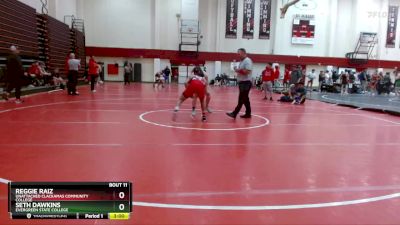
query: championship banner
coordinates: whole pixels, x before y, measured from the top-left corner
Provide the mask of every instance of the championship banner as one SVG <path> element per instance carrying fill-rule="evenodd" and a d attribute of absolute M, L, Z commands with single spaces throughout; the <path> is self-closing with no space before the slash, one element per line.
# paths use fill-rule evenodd
<path fill-rule="evenodd" d="M 270 39 L 270 35 L 271 19 L 271 0 L 260 0 L 260 22 L 259 35 L 259 39 Z"/>
<path fill-rule="evenodd" d="M 313 15 L 295 15 L 293 23 L 292 34 L 292 44 L 294 44 L 313 45 L 315 40 L 315 16 Z"/>
<path fill-rule="evenodd" d="M 244 2 L 243 21 L 243 38 L 248 39 L 253 39 L 254 37 L 254 24 L 255 4 L 255 0 L 243 0 Z"/>
<path fill-rule="evenodd" d="M 227 38 L 231 38 L 235 39 L 237 38 L 237 34 L 238 14 L 238 0 L 227 0 L 226 20 L 226 33 L 225 37 Z"/>
<path fill-rule="evenodd" d="M 387 34 L 386 47 L 389 48 L 395 48 L 396 36 L 397 25 L 398 11 L 399 7 L 397 6 L 389 6 L 388 21 Z"/>

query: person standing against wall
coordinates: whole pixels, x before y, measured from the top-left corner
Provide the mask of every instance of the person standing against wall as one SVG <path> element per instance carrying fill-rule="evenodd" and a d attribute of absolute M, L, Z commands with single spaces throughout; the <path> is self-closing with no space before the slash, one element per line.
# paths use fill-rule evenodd
<path fill-rule="evenodd" d="M 124 85 L 130 85 L 130 74 L 132 73 L 132 69 L 131 65 L 127 60 L 124 64 Z"/>
<path fill-rule="evenodd" d="M 318 82 L 319 80 L 319 92 L 322 92 L 322 86 L 325 82 L 325 73 L 322 71 L 320 71 L 319 77 Z"/>
<path fill-rule="evenodd" d="M 345 95 L 348 94 L 348 80 L 349 82 L 347 71 L 346 72 L 342 72 L 340 76 L 341 86 L 341 95 Z"/>
<path fill-rule="evenodd" d="M 315 69 L 311 69 L 313 70 L 307 75 L 308 80 L 307 85 L 307 89 L 306 87 L 307 91 L 309 88 L 311 92 L 312 90 L 314 80 L 316 77 L 317 76 L 315 72 Z"/>
<path fill-rule="evenodd" d="M 396 96 L 400 97 L 400 73 L 398 69 L 396 68 L 395 72 L 394 70 L 395 82 L 394 81 L 395 92 Z"/>
<path fill-rule="evenodd" d="M 239 89 L 239 94 L 238 103 L 234 111 L 230 113 L 225 113 L 230 117 L 236 119 L 237 114 L 239 113 L 243 105 L 245 105 L 246 109 L 245 115 L 239 116 L 242 118 L 251 118 L 251 105 L 249 95 L 252 85 L 252 76 L 253 64 L 252 60 L 248 57 L 245 49 L 243 47 L 237 51 L 241 60 L 239 66 L 234 68 L 237 74 L 237 78 Z"/>
<path fill-rule="evenodd" d="M 277 88 L 275 89 L 279 88 L 280 90 L 282 83 L 281 85 L 280 79 L 281 81 L 280 76 L 281 76 L 280 72 L 280 68 L 279 65 L 275 65 L 273 71 L 274 80 L 273 83 L 273 87 Z"/>
<path fill-rule="evenodd" d="M 171 83 L 169 82 L 170 78 L 171 71 L 167 65 L 166 67 L 163 71 L 163 72 L 165 76 L 165 83 L 167 84 Z"/>
<path fill-rule="evenodd" d="M 21 88 L 24 82 L 24 70 L 23 68 L 21 59 L 19 55 L 19 49 L 15 46 L 11 46 L 10 49 L 11 52 L 7 59 L 7 68 L 6 79 L 7 85 L 6 90 L 3 94 L 3 98 L 7 101 L 12 90 L 15 89 L 15 95 L 16 99 L 15 103 L 18 104 L 22 103 L 21 96 Z"/>
<path fill-rule="evenodd" d="M 302 67 L 299 65 L 296 70 L 294 70 L 291 74 L 290 85 L 293 84 L 297 85 L 297 84 L 302 76 Z"/>
<path fill-rule="evenodd" d="M 267 65 L 262 75 L 263 87 L 263 91 L 264 89 L 265 97 L 262 99 L 267 101 L 269 96 L 270 101 L 273 101 L 272 94 L 273 96 L 273 82 L 275 78 L 274 76 L 274 72 L 272 68 L 270 63 L 267 63 Z"/>
<path fill-rule="evenodd" d="M 284 77 L 283 81 L 284 91 L 287 91 L 289 88 L 289 82 L 291 79 L 291 71 L 289 69 L 285 69 Z"/>
<path fill-rule="evenodd" d="M 94 94 L 96 92 L 95 88 L 96 82 L 97 84 L 97 79 L 99 76 L 99 70 L 100 66 L 97 63 L 93 57 L 94 56 L 91 56 L 89 62 L 89 68 L 88 73 L 91 80 L 90 82 L 91 84 L 91 90 Z"/>
<path fill-rule="evenodd" d="M 75 54 L 73 53 L 71 53 L 68 62 L 68 84 L 67 82 L 68 89 L 68 95 L 79 95 L 79 94 L 76 89 L 78 82 L 78 77 L 80 66 L 80 60 L 76 59 L 75 58 Z"/>
<path fill-rule="evenodd" d="M 364 94 L 366 92 L 367 88 L 367 81 L 366 70 L 363 70 L 360 74 L 359 72 L 358 79 L 359 79 L 361 84 L 362 94 Z"/>

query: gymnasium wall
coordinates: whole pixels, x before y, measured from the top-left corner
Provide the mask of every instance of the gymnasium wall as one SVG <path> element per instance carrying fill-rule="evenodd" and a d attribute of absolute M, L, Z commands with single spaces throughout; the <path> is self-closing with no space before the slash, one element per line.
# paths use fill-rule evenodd
<path fill-rule="evenodd" d="M 77 0 L 48 0 L 48 14 L 53 17 L 60 21 L 64 21 L 64 16 L 67 15 L 73 15 L 77 16 Z M 19 1 L 24 3 L 34 8 L 35 8 L 38 13 L 42 13 L 42 4 L 40 0 L 19 0 Z"/>
<path fill-rule="evenodd" d="M 239 0 L 238 19 L 238 39 L 225 39 L 225 26 L 226 0 L 200 0 L 199 15 L 203 38 L 201 39 L 200 51 L 209 52 L 235 52 L 238 47 L 245 46 L 251 53 L 283 55 L 294 55 L 324 57 L 344 57 L 346 53 L 354 50 L 361 31 L 368 32 L 379 32 L 379 45 L 375 49 L 374 58 L 384 60 L 393 60 L 400 56 L 400 48 L 389 49 L 385 48 L 387 17 L 383 16 L 388 10 L 389 0 L 312 0 L 317 3 L 317 8 L 308 10 L 301 10 L 296 7 L 290 7 L 285 19 L 279 19 L 280 13 L 277 13 L 282 6 L 282 0 L 272 0 L 272 18 L 271 37 L 268 41 L 258 39 L 259 0 L 256 0 L 255 9 L 255 31 L 254 39 L 242 39 L 243 0 Z M 117 1 L 99 0 L 77 0 L 78 11 L 84 11 L 82 15 L 85 20 L 87 31 L 87 45 L 97 47 L 145 48 L 150 49 L 177 50 L 179 41 L 179 28 L 177 14 L 180 14 L 181 6 L 181 0 L 121 0 Z M 293 14 L 312 14 L 316 16 L 316 37 L 314 46 L 291 44 L 291 37 L 293 18 Z M 370 16 L 374 12 L 379 12 L 382 16 Z M 398 46 L 400 43 L 400 29 L 397 29 L 398 33 Z M 399 2 L 398 0 L 392 0 L 391 4 Z"/>
<path fill-rule="evenodd" d="M 123 66 L 125 61 L 127 61 L 133 64 L 136 63 L 140 63 L 142 66 L 142 81 L 145 82 L 153 82 L 154 76 L 154 59 L 144 59 L 132 58 L 112 57 L 95 57 L 96 62 L 103 62 L 104 64 L 104 75 L 105 80 L 110 81 L 122 81 L 124 80 L 123 73 L 124 75 L 124 70 Z M 118 75 L 109 74 L 108 71 L 107 66 L 116 64 L 116 62 L 119 66 L 118 71 L 119 69 Z M 162 63 L 161 64 L 165 66 L 168 62 L 162 61 Z M 89 58 L 87 58 L 88 62 Z"/>

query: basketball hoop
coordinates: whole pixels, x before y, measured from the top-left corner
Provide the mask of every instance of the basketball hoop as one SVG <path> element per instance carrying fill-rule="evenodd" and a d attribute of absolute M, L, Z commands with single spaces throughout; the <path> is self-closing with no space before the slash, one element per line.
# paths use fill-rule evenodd
<path fill-rule="evenodd" d="M 295 5 L 295 6 L 297 9 L 305 11 L 310 10 L 315 10 L 318 6 L 317 2 L 315 1 L 317 0 L 302 0 L 300 3 L 296 4 Z"/>
<path fill-rule="evenodd" d="M 292 6 L 299 2 L 301 0 L 290 0 L 292 1 L 286 0 L 282 0 L 283 5 L 281 9 L 280 8 L 281 14 L 280 18 L 282 19 L 285 18 L 285 15 L 288 9 Z"/>
<path fill-rule="evenodd" d="M 188 28 L 189 33 L 192 33 L 193 29 L 192 28 Z"/>

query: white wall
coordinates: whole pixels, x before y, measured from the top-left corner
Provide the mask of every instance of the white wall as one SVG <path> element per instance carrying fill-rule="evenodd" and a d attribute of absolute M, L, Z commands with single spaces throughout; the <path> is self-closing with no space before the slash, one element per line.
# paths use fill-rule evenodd
<path fill-rule="evenodd" d="M 291 7 L 286 14 L 285 19 L 280 19 L 276 18 L 276 26 L 275 39 L 274 54 L 283 55 L 290 55 L 313 56 L 323 56 L 327 55 L 326 48 L 329 42 L 328 29 L 330 15 L 329 8 L 330 4 L 330 0 L 319 0 L 317 8 L 310 10 L 303 11 L 296 7 Z M 316 24 L 315 29 L 315 45 L 296 45 L 291 43 L 293 18 L 295 14 L 308 14 L 315 15 L 315 20 Z M 281 8 L 281 1 L 278 1 L 278 8 Z M 277 18 L 281 15 L 276 15 Z"/>
<path fill-rule="evenodd" d="M 42 5 L 40 0 L 19 0 L 19 1 L 24 3 L 24 4 L 28 5 L 33 8 L 35 8 L 38 13 L 41 13 Z"/>
<path fill-rule="evenodd" d="M 67 15 L 75 15 L 73 16 L 77 17 L 77 1 L 75 0 L 53 0 L 49 0 L 55 2 L 55 18 L 61 21 L 64 21 L 64 16 Z M 66 21 L 67 24 L 71 25 L 71 22 Z"/>
<path fill-rule="evenodd" d="M 259 24 L 260 6 L 259 0 L 256 0 L 255 9 L 254 39 L 242 39 L 243 21 L 243 0 L 239 0 L 238 7 L 238 16 L 237 39 L 229 39 L 225 38 L 226 9 L 226 0 L 216 0 L 215 2 L 219 1 L 217 6 L 218 12 L 218 18 L 217 25 L 218 23 L 217 31 L 215 35 L 217 41 L 216 48 L 211 51 L 220 52 L 236 52 L 238 48 L 244 47 L 247 51 L 251 53 L 266 54 L 271 54 L 273 49 L 272 45 L 273 37 L 273 33 L 270 40 L 262 40 L 258 39 L 259 28 Z M 274 19 L 276 12 L 272 9 L 272 19 L 271 26 L 275 26 L 276 20 Z M 202 31 L 206 33 L 209 29 L 211 33 L 213 28 L 207 29 L 207 28 Z M 272 8 L 276 5 L 273 0 Z M 200 15 L 200 20 L 202 17 Z"/>
<path fill-rule="evenodd" d="M 86 38 L 86 43 L 88 46 L 109 47 L 134 48 L 151 48 L 152 38 L 152 7 L 153 0 L 120 0 L 116 1 L 104 0 L 83 0 L 84 13 L 83 18 L 85 22 Z"/>
<path fill-rule="evenodd" d="M 215 62 L 213 61 L 206 61 L 205 65 L 207 74 L 208 74 L 209 78 L 209 79 L 213 79 L 216 76 L 215 71 Z"/>
<path fill-rule="evenodd" d="M 201 44 L 199 48 L 201 52 L 202 51 L 211 52 L 216 51 L 217 37 L 217 24 L 219 23 L 216 23 L 218 14 L 218 0 L 201 0 L 200 3 L 199 9 L 200 19 L 200 28 L 201 34 L 203 37 L 201 40 Z"/>
<path fill-rule="evenodd" d="M 181 6 L 181 0 L 158 0 L 158 13 L 156 17 L 157 19 L 155 22 L 159 30 L 159 34 L 158 42 L 159 48 L 155 48 L 157 49 L 170 50 L 174 50 L 178 49 L 179 41 L 179 19 L 177 18 L 177 14 L 180 14 Z"/>
<path fill-rule="evenodd" d="M 48 0 L 48 6 L 47 4 L 48 11 L 48 15 L 52 16 L 60 21 L 64 22 L 64 16 L 67 15 L 73 15 L 77 16 L 77 0 Z M 42 4 L 40 0 L 19 0 L 19 1 L 32 7 L 35 8 L 38 13 L 42 13 Z"/>
<path fill-rule="evenodd" d="M 127 61 L 133 64 L 136 63 L 141 63 L 142 65 L 142 81 L 145 82 L 153 82 L 154 80 L 154 59 L 127 58 L 113 57 L 95 57 L 96 61 L 99 62 L 104 62 L 104 68 L 105 66 L 104 72 L 105 80 L 108 81 L 123 81 L 124 79 L 124 72 L 123 65 L 125 61 Z M 120 64 L 119 65 L 119 72 L 118 76 L 114 75 L 108 75 L 107 66 L 109 64 L 114 64 L 116 63 Z"/>

